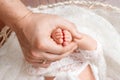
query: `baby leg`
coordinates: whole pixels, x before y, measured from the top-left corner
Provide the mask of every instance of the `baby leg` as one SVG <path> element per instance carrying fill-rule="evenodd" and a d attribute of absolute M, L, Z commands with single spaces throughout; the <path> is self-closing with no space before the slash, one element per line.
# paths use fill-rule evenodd
<path fill-rule="evenodd" d="M 95 78 L 92 72 L 90 65 L 89 65 L 80 73 L 79 78 L 81 80 L 95 80 Z"/>
<path fill-rule="evenodd" d="M 78 47 L 82 50 L 95 50 L 97 48 L 97 44 L 96 40 L 95 40 L 90 36 L 86 34 L 82 33 L 81 32 L 82 38 L 80 39 L 75 39 L 76 43 L 77 41 Z"/>

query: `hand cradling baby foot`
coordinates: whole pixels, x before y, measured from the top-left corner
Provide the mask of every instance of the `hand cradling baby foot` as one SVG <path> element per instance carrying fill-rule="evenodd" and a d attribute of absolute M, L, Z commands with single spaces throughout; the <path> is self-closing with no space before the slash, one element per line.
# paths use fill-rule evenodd
<path fill-rule="evenodd" d="M 64 46 L 68 45 L 71 41 L 72 42 L 73 39 L 71 33 L 67 30 L 59 28 L 58 28 L 54 30 L 51 36 L 52 36 L 53 39 L 56 43 L 61 45 Z M 96 40 L 95 40 L 90 36 L 86 34 L 82 33 L 79 33 L 82 35 L 81 39 L 74 39 L 74 40 L 77 44 L 78 48 L 82 49 L 83 50 L 95 50 L 97 46 Z"/>
<path fill-rule="evenodd" d="M 72 36 L 70 32 L 68 30 L 64 30 L 60 28 L 58 28 L 53 31 L 51 36 L 56 43 L 64 46 L 68 45 L 72 40 Z"/>

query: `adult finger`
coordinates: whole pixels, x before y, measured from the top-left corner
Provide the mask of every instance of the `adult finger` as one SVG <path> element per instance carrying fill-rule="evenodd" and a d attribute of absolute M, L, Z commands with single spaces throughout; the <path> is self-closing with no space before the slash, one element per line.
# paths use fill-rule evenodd
<path fill-rule="evenodd" d="M 47 45 L 43 47 L 45 47 L 43 51 L 46 51 L 50 53 L 57 54 L 62 54 L 69 51 L 75 47 L 76 47 L 76 43 L 75 42 L 71 42 L 69 45 L 65 46 L 64 46 L 57 44 L 51 39 L 51 41 L 45 40 L 44 39 L 44 44 Z M 49 38 L 49 40 L 50 40 L 50 39 Z"/>
<path fill-rule="evenodd" d="M 72 50 L 67 51 L 69 52 L 63 53 L 60 55 L 53 54 L 49 53 L 42 53 L 45 58 L 49 61 L 53 62 L 61 59 L 62 58 L 67 56 L 73 52 L 77 47 L 77 46 L 74 47 L 70 49 Z"/>
<path fill-rule="evenodd" d="M 72 54 L 72 53 L 77 47 L 78 46 L 74 47 L 69 51 L 61 55 L 57 55 L 49 53 L 42 52 L 41 54 L 45 57 L 43 58 L 47 60 L 45 64 L 39 63 L 39 60 L 33 61 L 31 59 L 29 63 L 33 64 L 34 66 L 47 68 L 51 63 L 61 59 L 71 54 Z M 38 54 L 37 57 L 39 57 Z M 32 62 L 31 63 L 31 61 L 32 61 Z"/>
<path fill-rule="evenodd" d="M 48 62 L 44 64 L 36 62 L 30 64 L 34 65 L 33 66 L 37 68 L 38 67 L 46 68 L 50 66 L 51 62 Z"/>
<path fill-rule="evenodd" d="M 62 24 L 64 25 L 60 25 L 60 28 L 68 30 L 72 35 L 74 39 L 75 38 L 80 39 L 82 36 L 78 30 L 77 29 L 74 23 L 70 22 L 65 20 Z"/>

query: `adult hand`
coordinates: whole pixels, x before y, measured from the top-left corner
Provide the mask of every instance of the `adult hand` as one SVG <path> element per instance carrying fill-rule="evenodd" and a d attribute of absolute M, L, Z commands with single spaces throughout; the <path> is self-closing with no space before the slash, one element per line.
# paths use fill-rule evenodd
<path fill-rule="evenodd" d="M 77 32 L 74 24 L 62 18 L 55 15 L 45 14 L 43 14 L 31 13 L 23 19 L 16 23 L 14 27 L 13 25 L 13 28 L 16 33 L 18 38 L 23 51 L 25 57 L 27 61 L 33 64 L 42 66 L 46 66 L 46 64 L 40 64 L 42 58 L 43 59 L 47 59 L 48 63 L 47 61 L 48 65 L 51 61 L 55 61 L 64 57 L 74 50 L 77 46 L 75 42 L 71 42 L 68 46 L 64 46 L 56 44 L 52 38 L 51 39 L 51 34 L 53 30 L 59 27 L 63 29 L 65 29 L 69 30 L 74 38 L 80 38 L 80 36 Z"/>
<path fill-rule="evenodd" d="M 45 64 L 41 64 L 46 62 L 49 66 L 50 62 L 55 61 L 62 58 L 63 57 L 67 55 L 77 47 L 76 43 L 72 42 L 67 46 L 64 46 L 56 44 L 51 37 L 51 35 L 52 31 L 58 27 L 62 28 L 63 29 L 69 30 L 74 38 L 78 38 L 79 36 L 75 28 L 75 25 L 72 23 L 62 18 L 55 15 L 43 14 L 36 14 L 31 12 L 22 4 L 20 0 L 0 0 L 0 17 L 3 22 L 9 26 L 15 31 L 19 41 L 24 54 L 26 60 L 30 63 L 41 66 L 45 67 L 47 65 Z M 46 61 L 47 59 L 47 62 Z"/>

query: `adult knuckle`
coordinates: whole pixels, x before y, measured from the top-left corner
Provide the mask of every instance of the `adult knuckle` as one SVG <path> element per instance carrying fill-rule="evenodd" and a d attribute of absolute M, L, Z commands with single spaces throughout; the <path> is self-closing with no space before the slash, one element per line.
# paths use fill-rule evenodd
<path fill-rule="evenodd" d="M 32 63 L 34 61 L 34 57 L 31 52 L 30 54 L 29 52 L 29 54 L 25 56 L 25 58 L 28 62 Z"/>
<path fill-rule="evenodd" d="M 34 45 L 37 49 L 41 50 L 45 50 L 46 48 L 44 42 L 40 40 L 36 40 Z"/>
<path fill-rule="evenodd" d="M 24 59 L 30 64 L 34 62 L 30 59 L 28 58 L 27 58 Z"/>
<path fill-rule="evenodd" d="M 31 51 L 28 57 L 32 59 L 36 58 L 37 57 L 37 53 L 36 53 L 33 51 Z"/>

